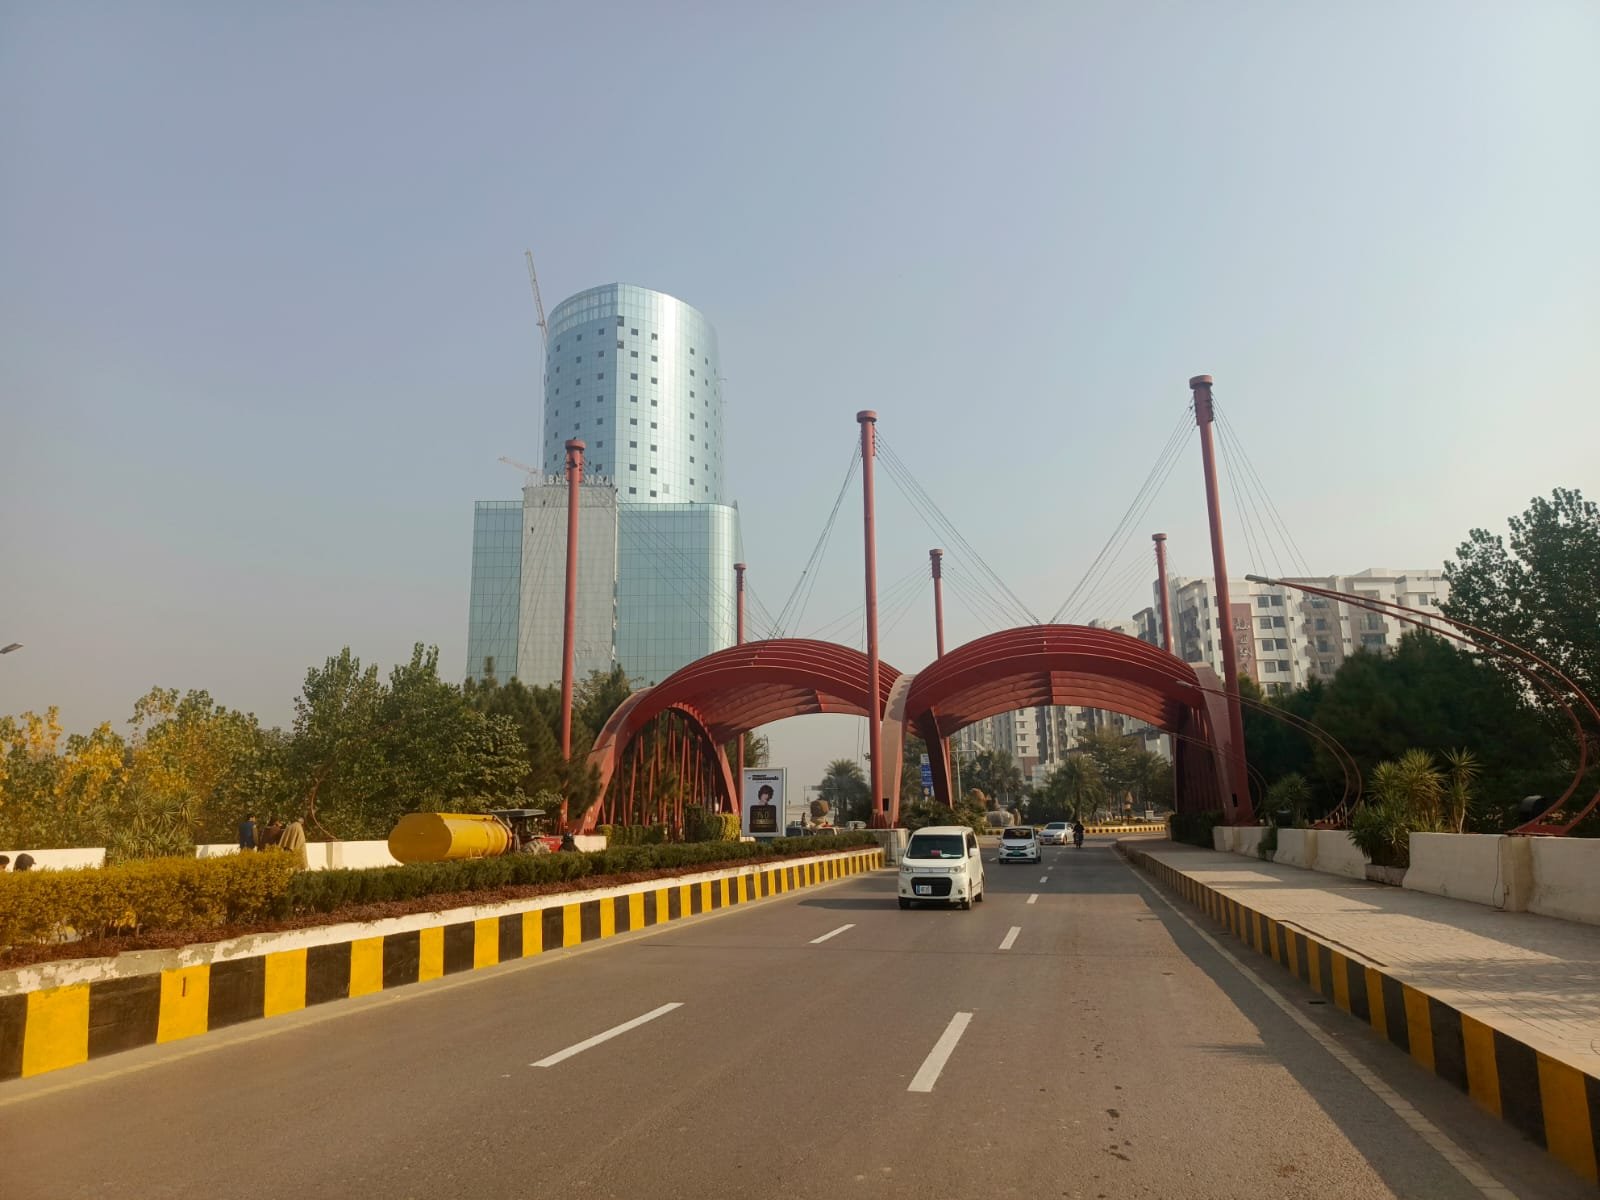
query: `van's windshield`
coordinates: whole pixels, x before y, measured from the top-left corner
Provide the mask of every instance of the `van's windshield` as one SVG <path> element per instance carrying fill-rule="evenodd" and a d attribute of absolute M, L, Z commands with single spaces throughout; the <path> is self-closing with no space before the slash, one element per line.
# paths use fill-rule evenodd
<path fill-rule="evenodd" d="M 965 854 L 964 837 L 953 834 L 916 834 L 911 839 L 904 857 L 911 858 L 963 858 Z"/>

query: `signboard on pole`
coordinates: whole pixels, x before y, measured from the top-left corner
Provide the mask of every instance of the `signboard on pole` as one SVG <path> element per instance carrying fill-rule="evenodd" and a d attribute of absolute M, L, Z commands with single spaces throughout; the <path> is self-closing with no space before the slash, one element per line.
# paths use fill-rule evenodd
<path fill-rule="evenodd" d="M 933 780 L 929 755 L 925 753 L 921 755 L 920 771 L 922 787 L 925 793 L 931 793 L 933 786 Z"/>
<path fill-rule="evenodd" d="M 761 839 L 774 838 L 782 835 L 785 812 L 786 768 L 746 769 L 743 774 L 741 794 L 741 825 L 743 835 Z"/>

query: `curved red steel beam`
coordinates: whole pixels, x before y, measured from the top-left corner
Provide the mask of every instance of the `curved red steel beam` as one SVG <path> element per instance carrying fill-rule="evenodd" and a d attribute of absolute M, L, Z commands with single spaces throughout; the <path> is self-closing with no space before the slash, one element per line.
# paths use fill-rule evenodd
<path fill-rule="evenodd" d="M 975 640 L 945 655 L 916 675 L 905 699 L 905 712 L 928 745 L 973 722 L 1019 708 L 1049 705 L 1085 705 L 1123 713 L 1170 732 L 1182 732 L 1210 747 L 1217 782 L 1230 782 L 1226 709 L 1209 693 L 1216 680 L 1213 672 L 1184 662 L 1155 646 L 1117 632 L 1073 625 L 1036 625 L 1007 630 Z M 1231 822 L 1250 819 L 1248 780 L 1222 787 L 1216 801 Z M 950 777 L 942 762 L 932 761 L 935 790 L 941 801 L 950 801 Z"/>
<path fill-rule="evenodd" d="M 759 726 L 792 716 L 824 712 L 864 715 L 868 712 L 867 658 L 859 650 L 813 639 L 780 639 L 733 646 L 692 662 L 654 686 L 632 694 L 613 714 L 597 736 L 588 760 L 599 772 L 600 786 L 596 801 L 580 817 L 577 828 L 588 833 L 598 821 L 605 796 L 626 747 L 655 718 L 668 710 L 682 712 L 714 751 L 718 762 L 717 777 L 734 812 L 739 802 L 737 785 L 720 747 Z M 882 711 L 901 673 L 887 664 L 880 664 L 878 711 Z"/>

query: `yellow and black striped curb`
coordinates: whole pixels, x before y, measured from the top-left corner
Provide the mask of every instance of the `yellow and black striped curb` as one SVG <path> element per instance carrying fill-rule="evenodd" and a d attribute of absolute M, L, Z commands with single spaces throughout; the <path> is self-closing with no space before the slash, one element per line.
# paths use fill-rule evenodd
<path fill-rule="evenodd" d="M 150 1044 L 173 1042 L 227 1026 L 520 959 L 843 878 L 884 866 L 884 851 L 875 849 L 751 870 L 748 865 L 686 883 L 670 882 L 617 889 L 616 894 L 572 902 L 544 896 L 511 913 L 339 942 L 0 996 L 0 1080 L 37 1075 Z"/>
<path fill-rule="evenodd" d="M 1097 825 L 1084 826 L 1086 834 L 1132 834 L 1143 833 L 1165 835 L 1167 830 L 1165 824 L 1155 824 Z"/>
<path fill-rule="evenodd" d="M 1373 966 L 1263 914 L 1128 844 L 1120 847 L 1129 860 L 1178 893 L 1253 949 L 1270 957 L 1347 1013 L 1364 1021 L 1423 1067 L 1468 1093 L 1479 1106 L 1518 1129 L 1591 1182 L 1597 1182 L 1597 1160 L 1600 1156 L 1600 1079 L 1549 1056 Z"/>

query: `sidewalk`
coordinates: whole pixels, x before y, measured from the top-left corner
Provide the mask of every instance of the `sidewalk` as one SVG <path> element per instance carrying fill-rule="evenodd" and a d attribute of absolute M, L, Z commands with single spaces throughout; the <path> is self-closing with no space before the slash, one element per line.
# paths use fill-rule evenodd
<path fill-rule="evenodd" d="M 1600 1136 L 1600 928 L 1531 914 L 1502 912 L 1486 906 L 1150 839 L 1127 839 L 1117 843 L 1130 861 L 1163 881 L 1260 952 L 1268 955 L 1408 1052 L 1414 1060 L 1469 1092 L 1478 1103 L 1518 1127 L 1593 1182 Z"/>

